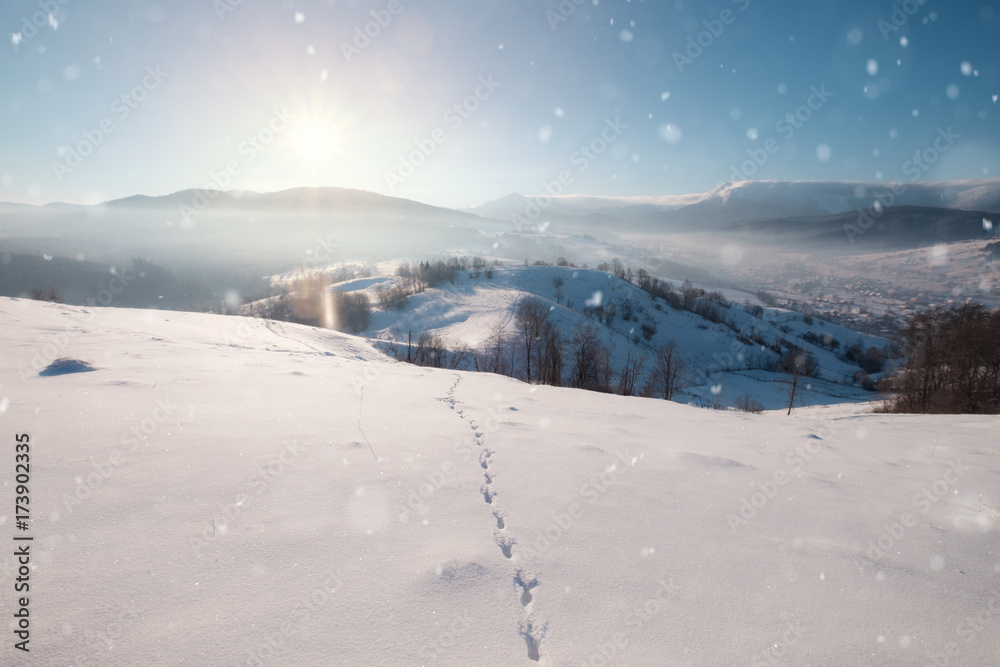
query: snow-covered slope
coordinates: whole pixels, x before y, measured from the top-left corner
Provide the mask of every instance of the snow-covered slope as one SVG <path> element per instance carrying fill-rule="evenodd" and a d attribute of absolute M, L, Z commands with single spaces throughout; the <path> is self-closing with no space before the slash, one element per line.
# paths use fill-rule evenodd
<path fill-rule="evenodd" d="M 460 270 L 455 284 L 444 283 L 412 297 L 407 308 L 400 311 L 376 310 L 366 336 L 382 340 L 405 341 L 409 331 L 414 339 L 425 330 L 442 336 L 454 345 L 460 343 L 483 350 L 497 322 L 506 324 L 505 335 L 515 337 L 514 310 L 520 299 L 539 297 L 551 308 L 551 317 L 567 340 L 579 324 L 595 323 L 605 343 L 612 348 L 613 367 L 621 369 L 629 352 L 648 358 L 647 373 L 658 348 L 673 339 L 689 367 L 690 388 L 678 399 L 702 405 L 731 406 L 745 394 L 774 409 L 789 402 L 781 374 L 757 370 L 759 361 L 776 361 L 779 355 L 753 341 L 763 341 L 772 346 L 785 339 L 816 355 L 821 374 L 804 389 L 796 404 L 809 405 L 871 400 L 869 394 L 852 385 L 858 366 L 841 360 L 829 347 L 804 341 L 801 336 L 811 333 L 818 339 L 828 336 L 842 344 L 841 351 L 859 339 L 865 349 L 888 345 L 885 339 L 857 333 L 822 320 L 807 324 L 800 315 L 783 309 L 763 308 L 759 317 L 747 313 L 742 300 L 758 301 L 750 294 L 728 289 L 723 295 L 733 303 L 730 308 L 719 307 L 723 317 L 733 322 L 739 332 L 687 311 L 677 310 L 625 281 L 596 270 L 563 267 L 506 265 L 494 269 L 494 278 L 471 278 L 468 272 Z M 365 291 L 377 305 L 376 286 L 391 287 L 393 277 L 377 280 L 365 279 L 336 286 L 341 291 Z M 585 314 L 589 308 L 614 302 L 617 314 L 610 327 Z M 642 334 L 642 324 L 652 321 L 656 332 L 647 341 Z M 633 318 L 624 321 L 625 303 L 632 303 Z M 555 281 L 557 277 L 563 281 L 557 298 Z"/>
<path fill-rule="evenodd" d="M 987 665 L 999 662 L 1000 474 L 995 418 L 873 416 L 849 407 L 810 408 L 791 416 L 715 412 L 671 403 L 528 385 L 497 376 L 425 369 L 388 361 L 359 338 L 286 324 L 195 314 L 69 307 L 1 298 L 0 408 L 10 460 L 0 473 L 3 531 L 14 534 L 13 434 L 31 435 L 31 654 L 12 649 L 13 557 L 0 558 L 0 611 L 6 619 L 3 665 L 528 665 L 547 665 L 928 664 Z M 96 369 L 85 373 L 38 375 L 55 356 L 78 358 Z"/>

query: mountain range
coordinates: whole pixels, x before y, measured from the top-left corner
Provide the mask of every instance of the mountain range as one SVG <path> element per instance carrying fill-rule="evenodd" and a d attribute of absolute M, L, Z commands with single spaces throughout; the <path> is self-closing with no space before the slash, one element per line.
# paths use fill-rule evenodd
<path fill-rule="evenodd" d="M 871 208 L 880 200 L 885 207 L 906 206 L 1000 213 L 1000 179 L 981 180 L 890 185 L 885 183 L 820 181 L 750 181 L 728 182 L 705 194 L 654 197 L 601 197 L 572 195 L 552 197 L 546 194 L 528 196 L 513 194 L 467 210 L 480 216 L 507 219 L 517 216 L 528 218 L 532 204 L 541 212 L 537 217 L 544 220 L 546 216 L 599 216 L 646 225 L 660 223 L 687 230 L 693 227 L 710 228 L 736 222 L 763 219 L 831 215 Z"/>
<path fill-rule="evenodd" d="M 726 183 L 707 193 L 694 195 L 609 197 L 574 195 L 553 196 L 512 194 L 463 211 L 362 191 L 339 188 L 299 188 L 272 193 L 186 190 L 162 196 L 137 195 L 90 206 L 56 203 L 40 206 L 0 204 L 0 225 L 7 251 L 37 252 L 113 260 L 132 254 L 159 256 L 181 250 L 192 255 L 208 254 L 218 260 L 265 253 L 277 260 L 300 260 L 318 239 L 333 235 L 346 252 L 355 254 L 377 252 L 389 256 L 455 247 L 475 248 L 487 243 L 483 236 L 506 231 L 599 231 L 616 234 L 685 233 L 748 236 L 789 243 L 829 243 L 832 233 L 847 243 L 850 235 L 840 233 L 867 211 L 895 243 L 970 239 L 987 235 L 983 220 L 1000 216 L 1000 179 L 902 184 L 891 188 L 885 183 L 747 181 Z"/>

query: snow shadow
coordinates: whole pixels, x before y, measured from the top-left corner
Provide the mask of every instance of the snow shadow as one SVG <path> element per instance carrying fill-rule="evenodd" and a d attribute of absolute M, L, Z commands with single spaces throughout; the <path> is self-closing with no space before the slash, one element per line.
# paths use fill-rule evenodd
<path fill-rule="evenodd" d="M 80 360 L 67 358 L 60 358 L 49 364 L 46 368 L 39 372 L 39 376 L 46 377 L 95 371 L 97 369 L 88 363 Z"/>

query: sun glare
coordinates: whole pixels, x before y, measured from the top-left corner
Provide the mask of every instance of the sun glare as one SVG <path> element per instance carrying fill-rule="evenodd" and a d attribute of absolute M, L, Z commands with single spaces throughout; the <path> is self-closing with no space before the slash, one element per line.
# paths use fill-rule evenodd
<path fill-rule="evenodd" d="M 331 161 L 336 147 L 336 142 L 332 129 L 324 124 L 309 120 L 302 120 L 295 129 L 292 142 L 295 149 L 303 160 L 313 163 L 325 163 Z"/>

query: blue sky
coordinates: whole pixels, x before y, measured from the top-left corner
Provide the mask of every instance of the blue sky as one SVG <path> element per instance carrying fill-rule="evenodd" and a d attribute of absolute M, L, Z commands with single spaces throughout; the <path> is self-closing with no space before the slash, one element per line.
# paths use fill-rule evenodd
<path fill-rule="evenodd" d="M 8 0 L 0 8 L 0 201 L 89 203 L 139 193 L 157 195 L 205 185 L 267 191 L 304 185 L 358 188 L 446 206 L 469 206 L 513 192 L 536 194 L 566 171 L 564 192 L 599 195 L 667 195 L 706 191 L 737 176 L 770 179 L 903 180 L 905 164 L 949 127 L 959 138 L 921 172 L 922 180 L 1000 177 L 1000 2 L 765 2 L 757 0 L 702 2 L 507 0 L 332 0 L 318 1 L 210 0 L 144 1 Z M 778 125 L 790 112 L 797 121 Z M 356 38 L 366 27 L 373 37 Z"/>

